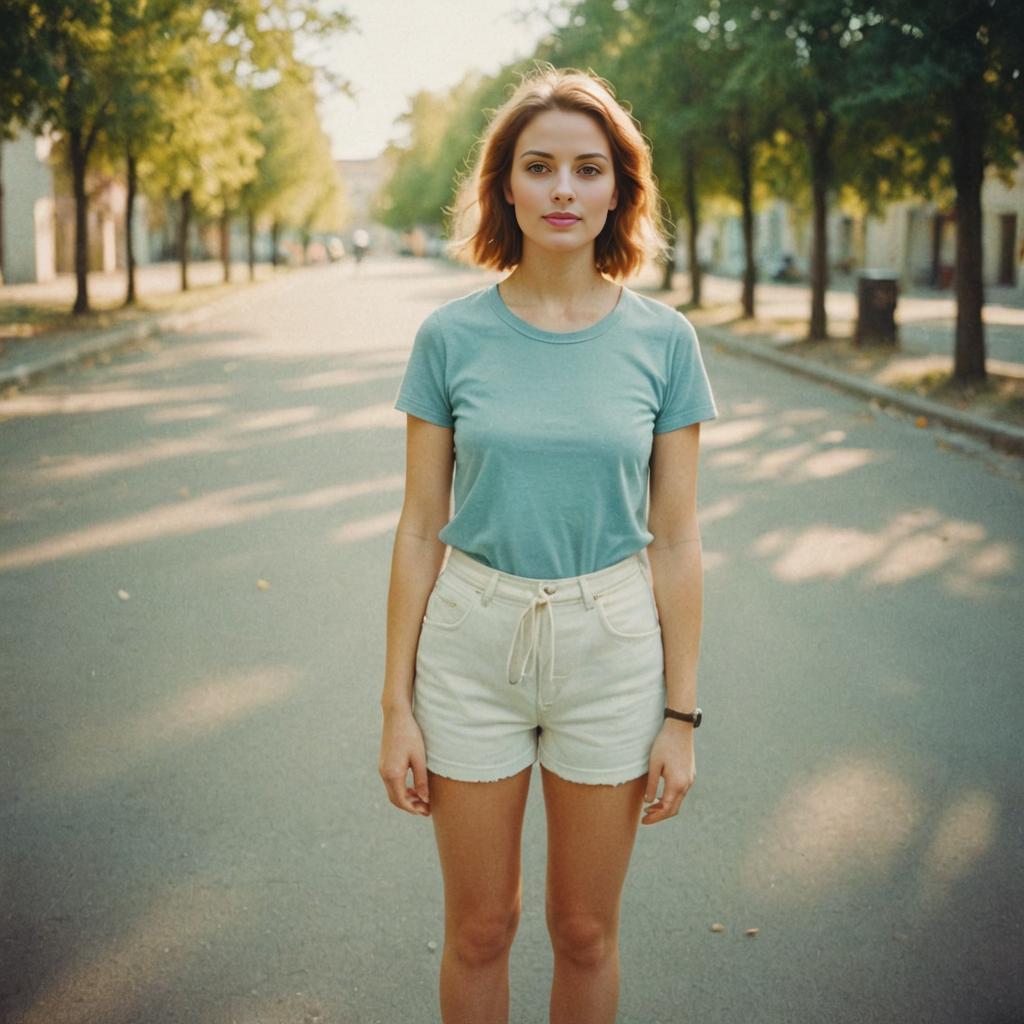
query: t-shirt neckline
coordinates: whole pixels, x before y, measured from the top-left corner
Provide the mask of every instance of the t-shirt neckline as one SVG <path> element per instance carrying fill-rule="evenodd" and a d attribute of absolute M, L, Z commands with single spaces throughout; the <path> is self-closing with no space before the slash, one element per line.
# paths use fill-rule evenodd
<path fill-rule="evenodd" d="M 624 285 L 620 286 L 620 294 L 615 306 L 603 318 L 584 328 L 568 332 L 553 332 L 538 327 L 521 318 L 506 305 L 496 282 L 487 289 L 486 295 L 493 310 L 503 321 L 521 333 L 536 340 L 551 343 L 570 343 L 586 341 L 604 334 L 622 317 L 625 307 L 628 289 Z"/>

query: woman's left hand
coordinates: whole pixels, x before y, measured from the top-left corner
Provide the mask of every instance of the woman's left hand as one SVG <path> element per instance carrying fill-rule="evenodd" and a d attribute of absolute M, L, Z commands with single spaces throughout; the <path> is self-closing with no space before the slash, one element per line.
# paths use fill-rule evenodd
<path fill-rule="evenodd" d="M 648 777 L 644 794 L 644 803 L 649 805 L 644 810 L 641 824 L 652 824 L 676 816 L 684 798 L 695 780 L 695 758 L 692 725 L 669 720 L 665 722 L 651 749 Z M 657 798 L 659 783 L 662 778 L 664 782 L 661 797 Z"/>

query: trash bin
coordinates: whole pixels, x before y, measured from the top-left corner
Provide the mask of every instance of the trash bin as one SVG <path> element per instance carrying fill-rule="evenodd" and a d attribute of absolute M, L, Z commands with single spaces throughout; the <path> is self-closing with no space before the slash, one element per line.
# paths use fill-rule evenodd
<path fill-rule="evenodd" d="M 860 346 L 879 344 L 898 345 L 897 329 L 894 317 L 898 294 L 898 277 L 894 272 L 883 270 L 864 270 L 858 276 L 858 303 L 857 320 L 854 335 L 854 344 Z"/>

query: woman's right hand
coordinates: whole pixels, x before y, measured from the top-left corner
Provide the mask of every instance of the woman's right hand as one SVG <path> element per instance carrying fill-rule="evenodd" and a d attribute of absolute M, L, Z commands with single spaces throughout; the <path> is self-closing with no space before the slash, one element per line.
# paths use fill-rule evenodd
<path fill-rule="evenodd" d="M 410 813 L 426 816 L 430 813 L 425 747 L 421 731 L 410 709 L 398 711 L 385 711 L 379 765 L 379 773 L 386 787 L 389 800 L 395 806 Z M 413 774 L 413 787 L 407 787 L 407 777 L 410 767 Z"/>

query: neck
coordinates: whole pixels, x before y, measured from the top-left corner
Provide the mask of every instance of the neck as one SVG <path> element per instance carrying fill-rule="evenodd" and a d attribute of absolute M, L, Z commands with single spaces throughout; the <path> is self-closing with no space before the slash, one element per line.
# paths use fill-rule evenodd
<path fill-rule="evenodd" d="M 592 250 L 576 253 L 556 254 L 535 250 L 525 245 L 522 261 L 502 283 L 502 291 L 514 298 L 519 304 L 553 308 L 557 307 L 568 308 L 586 303 L 614 285 L 594 266 Z"/>

